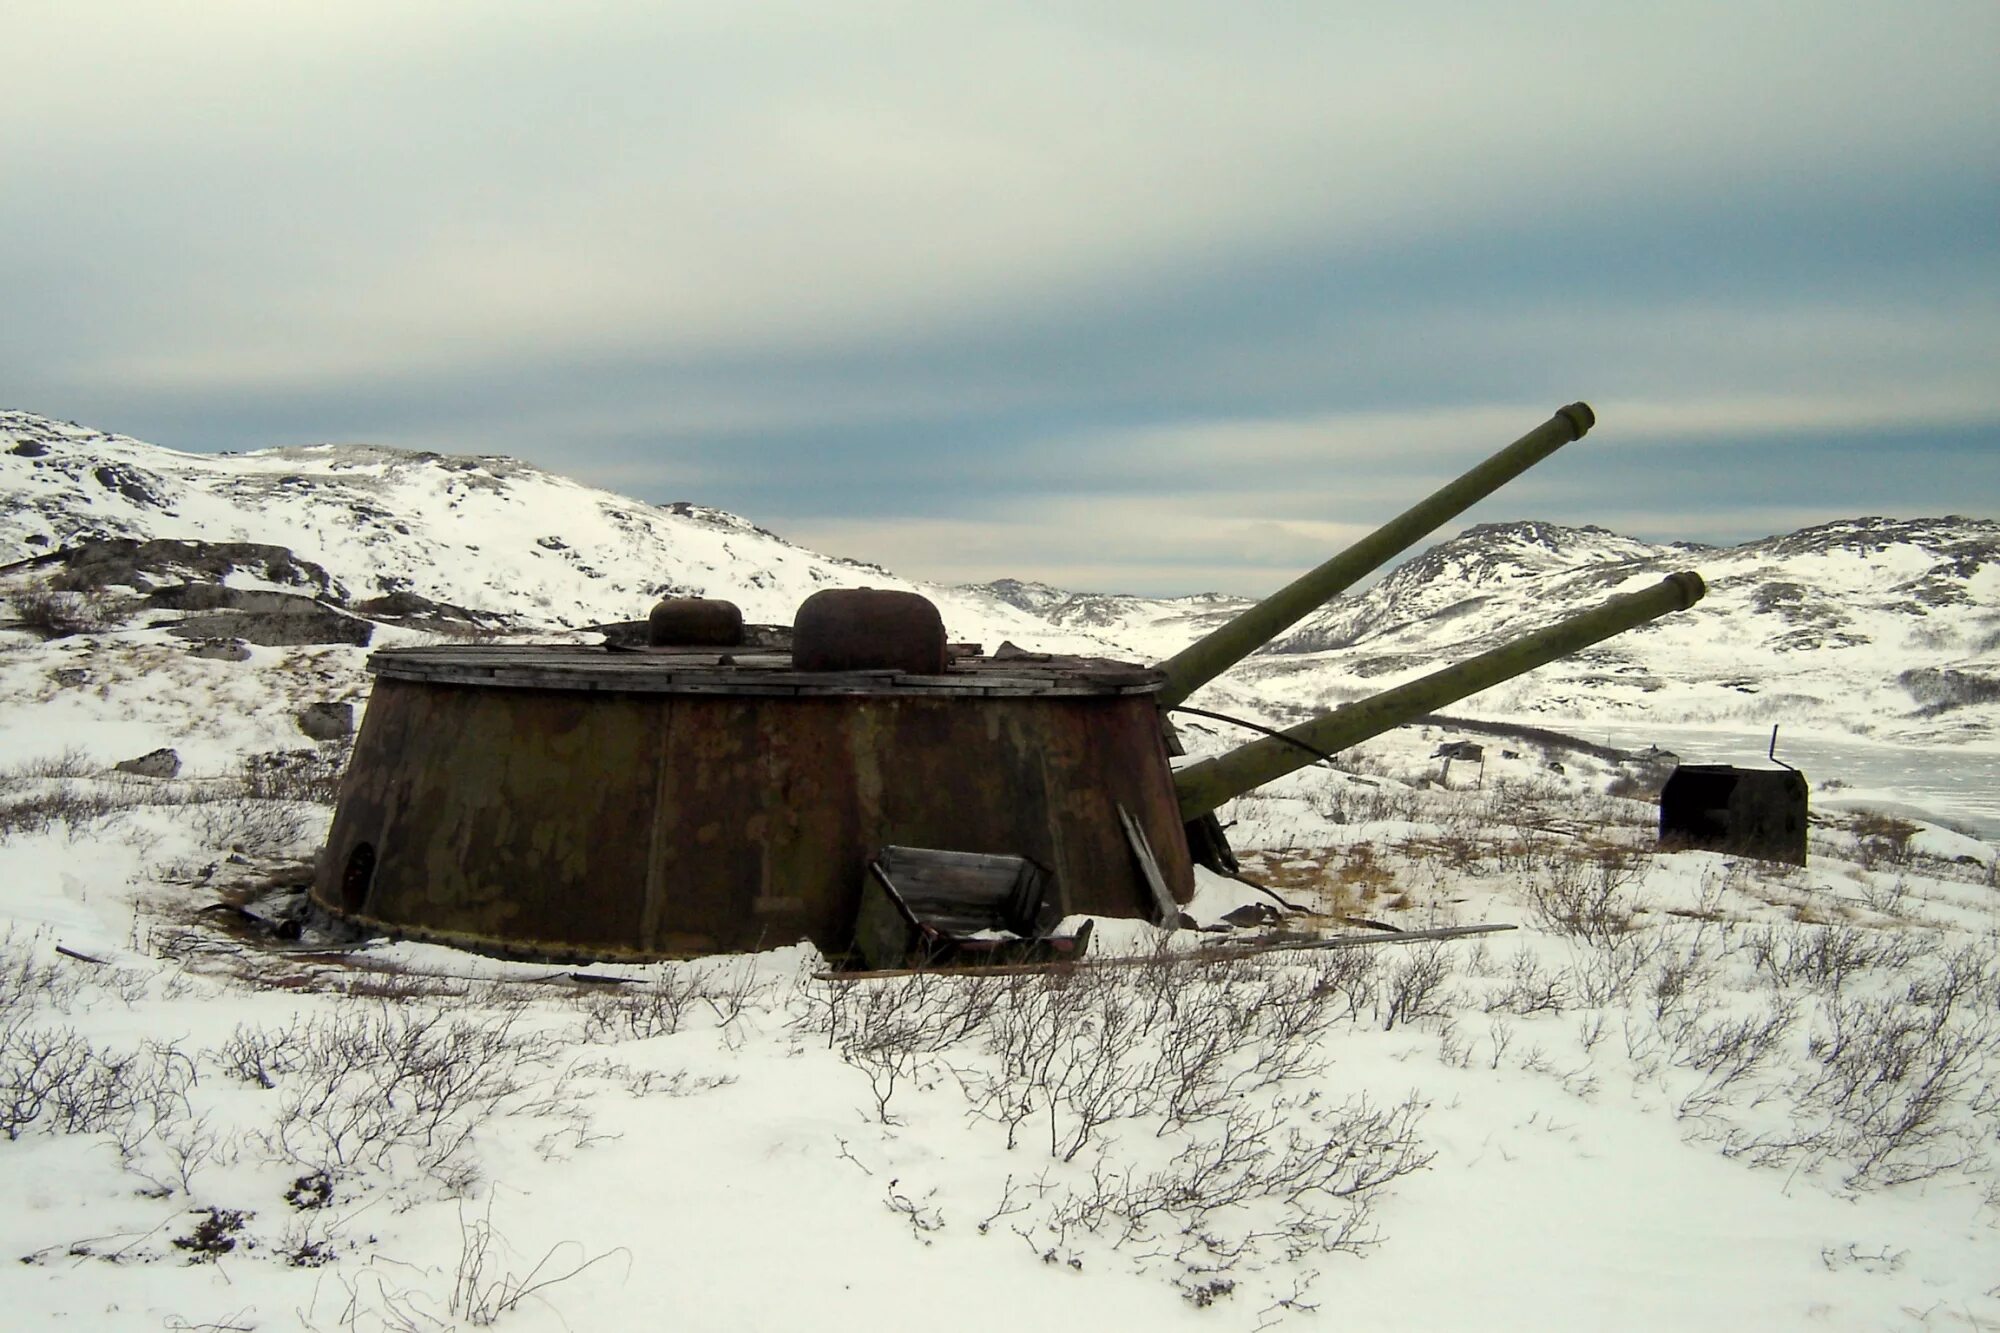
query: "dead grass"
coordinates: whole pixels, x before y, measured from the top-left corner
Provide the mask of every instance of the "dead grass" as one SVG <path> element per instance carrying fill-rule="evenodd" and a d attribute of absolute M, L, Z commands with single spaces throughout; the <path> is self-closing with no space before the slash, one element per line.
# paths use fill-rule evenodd
<path fill-rule="evenodd" d="M 1863 810 L 1855 812 L 1851 819 L 1850 828 L 1856 840 L 1857 859 L 1864 869 L 1873 869 L 1879 866 L 1904 867 L 1909 865 L 1913 858 L 1912 842 L 1918 830 L 1914 823 L 1882 812 Z"/>
<path fill-rule="evenodd" d="M 1335 916 L 1350 915 L 1376 894 L 1352 869 L 1357 854 L 1387 883 L 1387 870 L 1374 865 L 1372 848 L 1362 845 L 1350 850 L 1334 848 L 1288 849 L 1283 851 L 1248 853 L 1243 858 L 1247 874 L 1288 901 L 1311 907 L 1316 914 Z"/>

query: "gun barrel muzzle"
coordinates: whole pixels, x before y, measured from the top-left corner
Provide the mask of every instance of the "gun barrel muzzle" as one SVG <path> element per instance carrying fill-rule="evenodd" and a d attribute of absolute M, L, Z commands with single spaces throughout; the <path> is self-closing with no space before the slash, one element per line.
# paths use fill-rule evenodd
<path fill-rule="evenodd" d="M 1589 405 L 1579 402 L 1562 408 L 1539 426 L 1329 560 L 1253 606 L 1162 664 L 1168 678 L 1159 696 L 1163 708 L 1177 704 L 1346 589 L 1564 445 L 1583 436 L 1596 422 Z"/>

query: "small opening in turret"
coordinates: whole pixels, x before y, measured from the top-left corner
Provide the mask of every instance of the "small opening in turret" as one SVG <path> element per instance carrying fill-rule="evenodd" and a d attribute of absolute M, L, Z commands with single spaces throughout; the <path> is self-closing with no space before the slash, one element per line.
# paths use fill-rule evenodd
<path fill-rule="evenodd" d="M 356 845 L 348 857 L 341 881 L 341 898 L 342 910 L 350 915 L 360 913 L 366 904 L 376 863 L 376 854 L 372 844 L 364 841 Z"/>

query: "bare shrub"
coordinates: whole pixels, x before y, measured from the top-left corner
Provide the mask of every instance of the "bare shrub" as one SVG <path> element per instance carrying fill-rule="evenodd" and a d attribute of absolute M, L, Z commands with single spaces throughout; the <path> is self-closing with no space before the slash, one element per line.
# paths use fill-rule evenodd
<path fill-rule="evenodd" d="M 1797 1005 L 1792 1001 L 1782 997 L 1747 1015 L 1708 1017 L 1706 1006 L 1696 1006 L 1693 1013 L 1679 1016 L 1662 1028 L 1674 1049 L 1673 1063 L 1703 1074 L 1703 1081 L 1680 1101 L 1676 1113 L 1684 1117 L 1703 1114 L 1727 1102 L 1735 1089 L 1770 1063 L 1796 1022 Z"/>
<path fill-rule="evenodd" d="M 1824 1024 L 1808 1046 L 1822 1071 L 1801 1097 L 1803 1104 L 1824 1106 L 1839 1124 L 1838 1149 L 1853 1162 L 1849 1183 L 1908 1183 L 1972 1162 L 1979 1151 L 1980 1132 L 1950 1112 L 1968 1096 L 1982 1092 L 1993 1074 L 1989 1064 L 2000 1055 L 2000 1032 L 1990 1000 L 1981 1004 L 1980 988 L 1991 985 L 1994 962 L 1992 953 L 1968 948 L 1948 956 L 1931 976 L 1911 982 L 1901 996 L 1868 1001 L 1837 996 L 1822 1009 Z"/>
<path fill-rule="evenodd" d="M 289 1220 L 273 1251 L 290 1268 L 320 1268 L 335 1261 L 337 1255 L 335 1227 L 322 1217 L 310 1213 Z"/>
<path fill-rule="evenodd" d="M 1553 932 L 1603 946 L 1630 929 L 1635 913 L 1627 892 L 1644 876 L 1644 861 L 1629 849 L 1600 844 L 1579 852 L 1564 850 L 1544 859 L 1527 881 L 1528 902 L 1539 924 Z"/>
<path fill-rule="evenodd" d="M 1918 827 L 1910 821 L 1875 811 L 1860 811 L 1855 814 L 1852 827 L 1857 840 L 1856 858 L 1864 870 L 1872 870 L 1879 866 L 1906 867 L 1912 862 L 1912 842 Z"/>
<path fill-rule="evenodd" d="M 1562 791 L 1549 783 L 1537 780 L 1524 781 L 1503 779 L 1496 783 L 1485 803 L 1485 820 L 1488 825 L 1508 831 L 1494 852 L 1498 869 L 1525 873 L 1553 854 L 1559 835 L 1552 828 L 1562 803 Z"/>
<path fill-rule="evenodd" d="M 1866 931 L 1846 924 L 1827 926 L 1799 923 L 1754 927 L 1745 933 L 1743 943 L 1759 973 L 1779 988 L 1798 986 L 1837 993 L 1854 978 L 1872 970 L 1895 970 L 1908 966 L 1936 948 L 1936 937 L 1905 932 Z"/>
<path fill-rule="evenodd" d="M 999 1071 L 975 1104 L 1008 1126 L 1010 1147 L 1023 1119 L 1033 1114 L 1046 1121 L 1051 1154 L 1072 1161 L 1104 1124 L 1157 1116 L 1159 1134 L 1176 1132 L 1217 1117 L 1245 1096 L 1319 1072 L 1318 1036 L 1355 1012 L 1346 988 L 1359 973 L 1288 969 L 1247 960 L 1220 963 L 1160 957 L 1133 976 L 1081 972 L 1056 985 L 1024 987 L 997 1010 L 988 1031 L 988 1050 L 999 1058 Z"/>
<path fill-rule="evenodd" d="M 475 1327 L 488 1327 L 530 1300 L 541 1302 L 546 1291 L 576 1277 L 615 1254 L 629 1253 L 620 1249 L 585 1258 L 582 1250 L 570 1242 L 553 1246 L 523 1274 L 514 1272 L 506 1257 L 509 1247 L 492 1224 L 490 1198 L 484 1215 L 469 1220 L 460 1209 L 461 1251 L 448 1304 L 449 1311 Z"/>
<path fill-rule="evenodd" d="M 57 958 L 41 959 L 37 957 L 43 937 L 18 934 L 10 924 L 0 936 L 0 1029 L 10 1029 L 26 1021 L 34 1010 L 45 1008 L 66 1012 L 84 986 L 75 969 Z"/>
<path fill-rule="evenodd" d="M 70 745 L 57 754 L 42 756 L 23 761 L 0 774 L 0 779 L 75 779 L 89 777 L 100 770 L 83 747 Z"/>
<path fill-rule="evenodd" d="M 1182 1008 L 1161 1039 L 1160 1058 L 1167 1078 L 1162 1133 L 1221 1117 L 1244 1098 L 1268 1088 L 1317 1075 L 1325 1066 L 1318 1040 L 1335 1022 L 1353 1018 L 1354 1008 L 1339 980 L 1324 970 L 1224 968 L 1200 1000 L 1201 1010 Z M 1261 1057 L 1247 1064 L 1240 1057 L 1246 1046 Z"/>
<path fill-rule="evenodd" d="M 1333 872 L 1336 891 L 1353 895 L 1351 900 L 1366 903 L 1396 888 L 1396 877 L 1393 871 L 1377 859 L 1373 847 L 1367 843 L 1358 843 L 1347 849 L 1342 864 Z"/>
<path fill-rule="evenodd" d="M 1446 984 L 1451 974 L 1448 956 L 1441 941 L 1403 949 L 1386 971 L 1382 986 L 1383 1023 L 1385 1030 L 1393 1030 L 1398 1024 L 1443 1016 L 1455 1002 L 1456 995 Z"/>
<path fill-rule="evenodd" d="M 1972 945 L 1937 957 L 1898 992 L 1867 997 L 1832 988 L 1822 994 L 1806 1047 L 1813 1066 L 1804 1078 L 1791 1078 L 1779 1089 L 1793 1109 L 1790 1130 L 1733 1134 L 1724 1150 L 1762 1164 L 1798 1163 L 1809 1169 L 1839 1162 L 1849 1189 L 1906 1184 L 1953 1172 L 1984 1169 L 2000 1076 L 2000 963 L 1991 945 Z"/>
<path fill-rule="evenodd" d="M 1540 1012 L 1559 1013 L 1569 999 L 1568 989 L 1561 975 L 1544 970 L 1532 950 L 1521 948 L 1510 957 L 1504 986 L 1486 996 L 1483 1006 L 1486 1013 L 1502 1012 L 1523 1016 Z"/>
<path fill-rule="evenodd" d="M 191 806 L 188 821 L 203 846 L 258 856 L 274 856 L 293 851 L 319 825 L 319 818 L 304 811 L 291 802 L 247 797 L 226 798 L 202 801 Z"/>
<path fill-rule="evenodd" d="M 1353 822 L 1350 806 L 1348 785 L 1340 781 L 1332 780 L 1310 786 L 1306 793 L 1307 804 L 1319 818 L 1330 824 L 1343 825 Z"/>
<path fill-rule="evenodd" d="M 1402 783 L 1378 778 L 1356 777 L 1344 780 L 1335 779 L 1314 788 L 1308 793 L 1307 801 L 1317 814 L 1334 824 L 1363 824 L 1386 821 L 1413 821 L 1417 816 L 1420 804 L 1419 793 Z"/>
<path fill-rule="evenodd" d="M 16 589 L 9 597 L 18 624 L 52 639 L 101 631 L 117 624 L 121 618 L 116 603 L 104 589 L 65 590 L 56 588 L 46 580 L 38 580 Z"/>
<path fill-rule="evenodd" d="M 1155 1135 L 1171 1135 L 1218 1118 L 1255 1092 L 1314 1075 L 1324 1066 L 1319 1037 L 1337 1022 L 1350 1021 L 1373 999 L 1373 961 L 1337 955 L 1294 967 L 1254 960 L 1189 960 L 1163 948 L 1135 968 L 967 978 L 936 974 L 872 982 L 834 983 L 829 993 L 805 992 L 808 1007 L 793 1019 L 796 1027 L 825 1034 L 830 1046 L 868 1078 L 875 1119 L 890 1121 L 892 1099 L 931 1068 L 948 1068 L 976 1114 L 1003 1127 L 1012 1149 L 1031 1125 L 1058 1161 L 1074 1161 L 1109 1124 L 1144 1121 Z"/>
<path fill-rule="evenodd" d="M 1148 1059 L 1144 1004 L 1101 972 L 1085 972 L 1057 978 L 1033 978 L 1011 990 L 1007 1003 L 997 1007 L 990 1030 L 989 1049 L 999 1064 L 974 1107 L 1005 1125 L 1010 1149 L 1031 1116 L 1044 1121 L 1049 1154 L 1071 1161 L 1106 1123 L 1124 1117 L 1135 1117 L 1158 1105 L 1164 1095 L 1165 1071 Z"/>
<path fill-rule="evenodd" d="M 1065 1241 L 1074 1232 L 1109 1236 L 1121 1245 L 1140 1240 L 1169 1242 L 1175 1259 L 1191 1270 L 1224 1271 L 1267 1244 L 1289 1259 L 1335 1251 L 1356 1252 L 1369 1242 L 1365 1229 L 1370 1196 L 1395 1179 L 1426 1167 L 1432 1159 L 1414 1133 L 1422 1108 L 1413 1098 L 1383 1111 L 1357 1099 L 1318 1114 L 1309 1127 L 1288 1123 L 1278 1111 L 1235 1110 L 1217 1125 L 1215 1133 L 1190 1141 L 1162 1170 L 1142 1171 L 1098 1161 L 1086 1186 L 1067 1189 L 1047 1214 L 1047 1231 Z"/>
<path fill-rule="evenodd" d="M 11 1141 L 34 1129 L 51 1134 L 113 1135 L 127 1154 L 161 1123 L 188 1115 L 187 1093 L 195 1078 L 193 1063 L 172 1044 L 147 1042 L 130 1051 L 97 1047 L 71 1027 L 35 1025 L 23 1022 L 0 1029 L 0 1133 Z"/>
<path fill-rule="evenodd" d="M 217 848 L 237 846 L 264 853 L 290 847 L 313 822 L 290 803 L 257 800 L 245 795 L 242 785 L 234 780 L 153 781 L 120 774 L 99 778 L 69 776 L 81 765 L 66 757 L 34 766 L 47 768 L 53 777 L 14 777 L 12 791 L 25 793 L 0 800 L 0 840 L 18 832 L 43 833 L 59 828 L 70 836 L 123 811 L 146 808 L 190 808 L 198 832 Z"/>
<path fill-rule="evenodd" d="M 613 986 L 584 994 L 585 1022 L 584 1039 L 595 1042 L 645 1040 L 679 1032 L 690 1007 L 700 998 L 703 978 L 698 968 L 672 968 L 637 984 Z"/>
<path fill-rule="evenodd" d="M 799 1025 L 826 1032 L 830 1046 L 843 1049 L 853 1045 L 897 1045 L 925 1053 L 942 1051 L 971 1037 L 988 1023 L 1010 988 L 1008 978 L 989 976 L 956 977 L 933 973 L 876 982 L 831 985 L 823 1012 Z"/>
<path fill-rule="evenodd" d="M 183 1195 L 193 1197 L 195 1176 L 210 1164 L 232 1165 L 237 1160 L 236 1135 L 215 1124 L 210 1114 L 204 1112 L 157 1123 L 153 1137 L 155 1153 L 165 1159 L 165 1171 L 154 1181 L 164 1189 L 178 1188 Z M 128 1162 L 130 1169 L 141 1171 L 138 1166 Z"/>
<path fill-rule="evenodd" d="M 1664 1021 L 1681 1009 L 1683 1004 L 1704 990 L 1716 975 L 1716 967 L 1704 945 L 1703 939 L 1698 933 L 1684 948 L 1678 940 L 1664 940 L 1651 961 L 1647 992 L 1655 1018 Z"/>
<path fill-rule="evenodd" d="M 1380 974 L 1380 956 L 1368 949 L 1341 949 L 1321 954 L 1312 962 L 1314 985 L 1331 996 L 1338 997 L 1343 1007 L 1340 1017 L 1346 1021 L 1356 1021 L 1364 1010 L 1372 1010 L 1377 998 Z"/>
<path fill-rule="evenodd" d="M 277 1087 L 280 1079 L 302 1067 L 308 1056 L 308 1050 L 298 1042 L 299 1023 L 295 1020 L 284 1028 L 268 1028 L 239 1024 L 231 1035 L 209 1058 L 225 1072 L 241 1081 L 269 1090 Z"/>
<path fill-rule="evenodd" d="M 1663 937 L 1655 931 L 1632 931 L 1585 943 L 1578 950 L 1579 955 L 1564 973 L 1569 989 L 1582 1007 L 1595 1008 L 1626 1003 L 1631 999 L 1638 983 L 1663 947 Z"/>
<path fill-rule="evenodd" d="M 1861 895 L 1863 903 L 1872 911 L 1885 916 L 1899 916 L 1909 902 L 1910 888 L 1905 876 L 1898 872 L 1893 877 L 1867 876 L 1862 880 Z"/>
<path fill-rule="evenodd" d="M 280 1103 L 264 1141 L 288 1160 L 333 1174 L 357 1166 L 384 1166 L 406 1153 L 420 1169 L 437 1172 L 455 1159 L 484 1120 L 519 1107 L 534 1072 L 552 1061 L 552 1043 L 547 1036 L 519 1029 L 517 1010 L 466 1016 L 377 1002 L 310 1019 L 283 1030 L 281 1043 L 240 1028 L 224 1053 L 242 1077 L 274 1088 Z"/>
<path fill-rule="evenodd" d="M 340 782 L 346 766 L 349 748 L 346 742 L 330 741 L 311 749 L 268 752 L 244 758 L 241 779 L 243 793 L 251 799 L 262 801 L 292 801 L 331 806 L 337 802 Z"/>
<path fill-rule="evenodd" d="M 132 803 L 114 792 L 64 781 L 31 794 L 0 802 L 0 843 L 19 833 L 40 834 L 60 828 L 71 836 L 115 812 L 130 808 Z"/>
<path fill-rule="evenodd" d="M 91 1044 L 72 1028 L 32 1027 L 19 1025 L 0 1033 L 0 1132 L 12 1141 L 45 1120 L 52 1101 L 62 1090 L 87 1078 L 94 1065 L 96 1053 Z"/>
<path fill-rule="evenodd" d="M 1666 773 L 1664 770 L 1655 769 L 1629 770 L 1618 772 L 1607 785 L 1606 794 L 1615 799 L 1635 801 L 1658 804 Z"/>
<path fill-rule="evenodd" d="M 719 963 L 699 973 L 698 997 L 710 1011 L 718 1024 L 726 1028 L 737 1023 L 752 1010 L 764 1007 L 770 1002 L 770 983 L 760 975 L 754 962 L 746 958 L 729 963 Z"/>

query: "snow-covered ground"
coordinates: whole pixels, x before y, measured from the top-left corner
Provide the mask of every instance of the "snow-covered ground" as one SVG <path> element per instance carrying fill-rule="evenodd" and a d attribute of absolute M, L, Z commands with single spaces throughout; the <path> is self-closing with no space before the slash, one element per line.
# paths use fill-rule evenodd
<path fill-rule="evenodd" d="M 1511 932 L 1434 944 L 1176 962 L 1216 938 L 1106 922 L 1099 940 L 1148 962 L 1060 978 L 819 981 L 810 947 L 588 974 L 401 944 L 324 957 L 247 934 L 215 907 L 291 870 L 321 839 L 329 812 L 309 758 L 296 781 L 245 782 L 245 756 L 310 748 L 292 710 L 361 689 L 360 648 L 256 649 L 244 664 L 191 659 L 159 630 L 131 630 L 0 650 L 8 722 L 0 793 L 0 1117 L 0 1280 L 13 1327 L 342 1329 L 898 1327 L 948 1318 L 955 1326 L 1506 1328 L 2000 1327 L 2000 881 L 1994 846 L 1936 827 L 1841 815 L 1816 821 L 1809 869 L 1650 849 L 1648 804 L 1607 795 L 1625 770 L 1586 755 L 1491 747 L 1481 788 L 1435 786 L 1437 728 L 1394 733 L 1227 810 L 1252 873 L 1299 907 L 1400 924 L 1517 923 Z M 181 776 L 154 781 L 108 773 L 189 715 Z M 1209 876 L 1196 907 L 1206 920 L 1265 895 Z M 1228 742 L 1219 730 L 1188 733 L 1197 753 Z M 52 685 L 61 669 L 88 671 L 88 686 Z"/>
<path fill-rule="evenodd" d="M 1804 870 L 1654 846 L 1645 767 L 1553 737 L 1480 733 L 1487 761 L 1440 777 L 1441 726 L 1402 728 L 1224 809 L 1248 870 L 1310 927 L 1508 923 L 1518 930 L 1428 944 L 1203 957 L 1251 937 L 1099 923 L 1100 966 L 1064 976 L 823 981 L 811 947 L 639 967 L 543 968 L 399 942 L 343 953 L 249 929 L 235 908 L 287 892 L 324 836 L 343 745 L 303 734 L 301 709 L 367 701 L 366 647 L 192 643 L 169 632 L 181 614 L 120 589 L 56 593 L 96 626 L 62 638 L 0 630 L 0 1258 L 9 1327 L 418 1330 L 960 1326 L 1469 1329 L 2000 1328 L 2000 853 L 1992 842 L 1882 809 L 1945 804 L 1816 761 L 1811 864 Z M 1390 684 L 1676 560 L 1712 573 L 1704 620 L 1650 630 L 1454 710 L 1636 745 L 1690 719 L 1737 747 L 1781 721 L 1780 757 L 1859 736 L 1896 755 L 1991 750 L 1995 595 L 1986 524 L 1831 527 L 1736 553 L 1670 551 L 1539 524 L 1468 533 L 1209 687 L 1195 702 L 1270 724 Z M 376 648 L 510 625 L 537 639 L 637 616 L 664 591 L 733 595 L 753 619 L 782 620 L 817 586 L 912 584 L 805 551 L 716 510 L 644 506 L 498 459 L 442 459 L 349 447 L 203 459 L 13 413 L 0 420 L 0 536 L 16 560 L 94 535 L 272 543 L 297 559 L 226 572 L 238 593 L 293 592 L 347 605 L 399 591 L 484 613 L 479 622 L 375 622 Z M 935 595 L 955 638 L 1163 658 L 1234 607 L 1228 600 L 1105 598 L 1007 582 Z M 1206 924 L 1271 895 L 1205 875 L 1195 913 Z M 1228 724 L 1182 718 L 1195 757 L 1242 740 Z M 134 777 L 112 767 L 163 746 L 178 752 L 173 777 Z M 40 565 L 0 576 L 11 600 L 52 593 Z"/>

